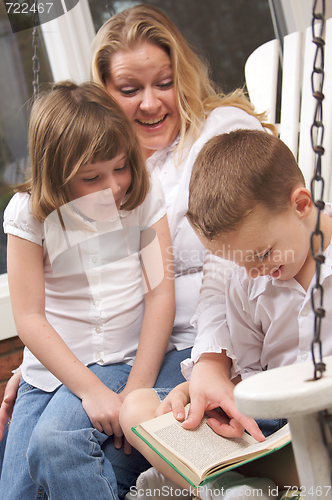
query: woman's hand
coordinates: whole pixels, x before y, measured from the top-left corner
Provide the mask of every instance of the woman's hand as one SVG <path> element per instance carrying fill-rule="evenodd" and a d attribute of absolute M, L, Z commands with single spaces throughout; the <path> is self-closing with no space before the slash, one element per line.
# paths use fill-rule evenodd
<path fill-rule="evenodd" d="M 21 376 L 21 371 L 17 371 L 8 381 L 5 389 L 4 396 L 0 409 L 0 441 L 3 439 L 5 427 L 12 414 L 13 409 L 16 398 L 20 380 Z"/>

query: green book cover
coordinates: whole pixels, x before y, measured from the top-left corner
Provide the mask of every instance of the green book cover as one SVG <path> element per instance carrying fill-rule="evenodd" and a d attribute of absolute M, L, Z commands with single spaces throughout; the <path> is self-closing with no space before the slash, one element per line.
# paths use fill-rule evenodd
<path fill-rule="evenodd" d="M 225 438 L 216 434 L 208 425 L 206 416 L 196 429 L 190 430 L 183 429 L 182 424 L 173 417 L 172 413 L 168 413 L 132 428 L 133 432 L 138 436 L 188 482 L 193 487 L 205 484 L 221 473 L 276 451 L 292 441 L 288 424 L 261 443 L 257 442 L 253 437 L 245 433 L 242 438 Z"/>

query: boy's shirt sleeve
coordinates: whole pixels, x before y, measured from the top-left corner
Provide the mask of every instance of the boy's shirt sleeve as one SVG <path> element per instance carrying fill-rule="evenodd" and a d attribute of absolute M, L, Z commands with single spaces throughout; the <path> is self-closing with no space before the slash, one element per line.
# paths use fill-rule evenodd
<path fill-rule="evenodd" d="M 181 363 L 182 372 L 186 379 L 190 379 L 191 373 L 193 366 L 199 359 L 203 353 L 221 353 L 224 349 L 228 357 L 233 360 L 232 367 L 232 379 L 239 371 L 230 338 L 230 334 L 226 318 L 226 297 L 228 281 L 232 277 L 237 266 L 231 262 L 220 258 L 208 252 L 207 252 L 204 260 L 202 285 L 200 291 L 199 304 L 191 323 L 198 331 L 192 351 L 191 358 L 186 360 Z"/>
<path fill-rule="evenodd" d="M 237 373 L 243 378 L 266 369 L 261 365 L 262 350 L 265 336 L 263 332 L 261 321 L 257 312 L 257 302 L 251 295 L 250 284 L 253 282 L 248 277 L 244 268 L 237 267 L 233 278 L 228 282 L 229 286 L 226 293 L 226 298 L 227 302 L 226 309 L 226 316 L 230 333 L 230 339 L 233 351 L 234 358 L 233 365 L 237 367 Z"/>

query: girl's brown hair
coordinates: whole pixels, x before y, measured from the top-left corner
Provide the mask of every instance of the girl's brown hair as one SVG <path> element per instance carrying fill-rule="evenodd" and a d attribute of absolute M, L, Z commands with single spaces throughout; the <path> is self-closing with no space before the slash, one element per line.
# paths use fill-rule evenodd
<path fill-rule="evenodd" d="M 104 88 L 94 83 L 84 83 L 80 85 L 67 81 L 52 85 L 51 89 L 37 98 L 32 107 L 29 126 L 29 145 L 31 165 L 31 176 L 28 182 L 18 187 L 18 191 L 29 192 L 31 196 L 31 209 L 34 216 L 42 221 L 52 212 L 70 201 L 68 191 L 68 182 L 83 164 L 107 161 L 124 152 L 127 156 L 127 161 L 130 167 L 132 179 L 121 209 L 132 210 L 143 202 L 149 189 L 149 178 L 133 126 L 120 107 Z"/>
<path fill-rule="evenodd" d="M 174 88 L 181 120 L 180 139 L 179 148 L 184 147 L 185 134 L 193 140 L 199 136 L 201 122 L 205 119 L 208 112 L 220 106 L 233 106 L 238 107 L 255 116 L 261 121 L 264 127 L 269 128 L 275 133 L 275 127 L 265 122 L 265 114 L 257 114 L 241 88 L 228 95 L 219 92 L 215 85 L 209 78 L 207 66 L 196 55 L 171 21 L 163 12 L 154 7 L 145 4 L 132 7 L 113 16 L 100 28 L 93 43 L 91 71 L 93 80 L 104 86 L 111 77 L 110 70 L 110 60 L 112 55 L 119 50 L 129 50 L 134 48 L 140 43 L 148 41 L 162 48 L 170 56 L 173 73 Z"/>

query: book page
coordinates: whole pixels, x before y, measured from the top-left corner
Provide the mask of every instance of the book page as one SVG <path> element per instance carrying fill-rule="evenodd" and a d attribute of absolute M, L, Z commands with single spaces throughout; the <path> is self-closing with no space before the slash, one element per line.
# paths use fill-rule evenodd
<path fill-rule="evenodd" d="M 244 457 L 258 455 L 281 446 L 290 441 L 290 433 L 288 424 L 261 443 L 257 441 L 251 436 L 245 433 L 241 438 L 225 438 L 215 433 L 207 424 L 207 417 L 204 418 L 199 426 L 192 430 L 183 429 L 181 422 L 176 421 L 171 412 L 145 422 L 135 429 L 140 436 L 140 428 L 143 435 L 141 437 L 152 444 L 164 459 L 174 464 L 183 463 L 199 477 L 203 477 L 204 473 L 210 470 L 214 470 L 216 465 L 220 465 L 238 462 Z"/>
<path fill-rule="evenodd" d="M 200 470 L 204 470 L 213 464 L 222 461 L 235 452 L 238 452 L 250 446 L 249 442 L 241 438 L 225 438 L 218 435 L 206 424 L 207 418 L 204 418 L 198 427 L 193 430 L 184 430 L 180 422 L 175 422 L 159 430 L 155 431 L 155 435 L 165 444 L 171 448 L 177 453 L 183 456 Z"/>

